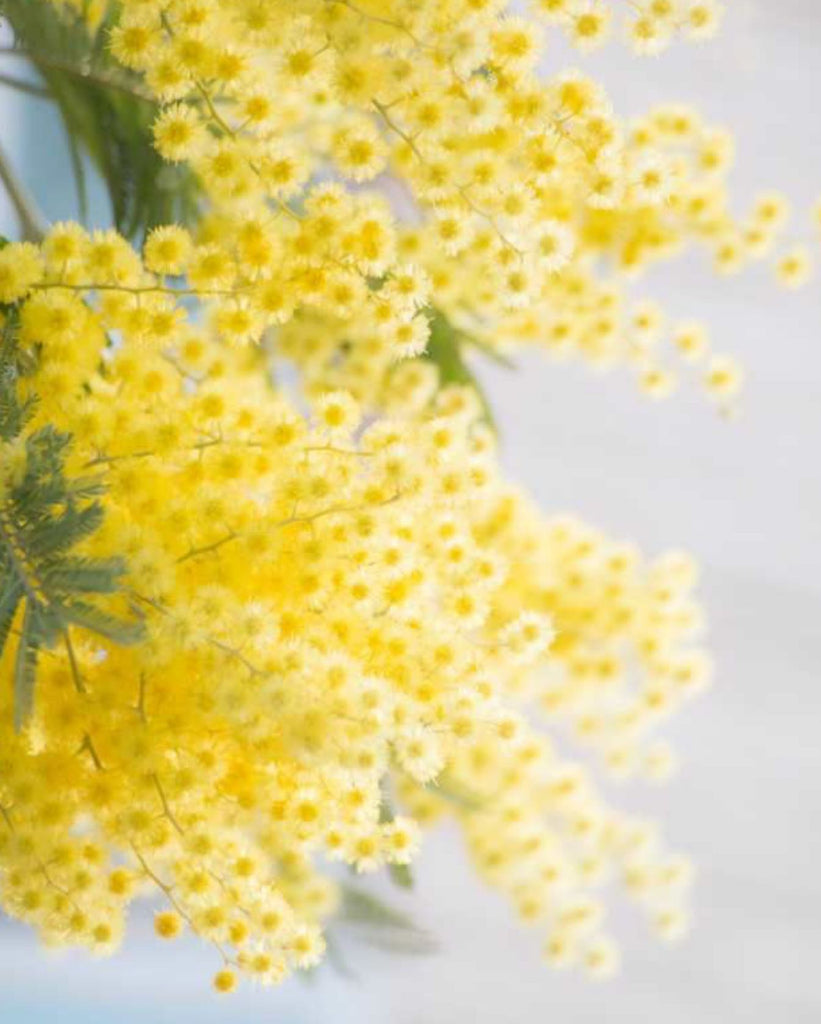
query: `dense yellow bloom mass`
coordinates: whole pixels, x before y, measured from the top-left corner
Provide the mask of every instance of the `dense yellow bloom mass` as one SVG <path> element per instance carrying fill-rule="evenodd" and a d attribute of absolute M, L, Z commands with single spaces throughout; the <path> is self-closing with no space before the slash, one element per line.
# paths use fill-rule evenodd
<path fill-rule="evenodd" d="M 257 349 L 226 345 L 165 308 L 163 287 L 122 240 L 57 225 L 38 252 L 15 244 L 0 254 L 19 279 L 21 342 L 41 349 L 39 366 L 25 385 L 48 398 L 38 414 L 74 435 L 71 469 L 101 472 L 107 488 L 105 525 L 87 543 L 87 554 L 124 553 L 129 567 L 124 598 L 145 617 L 146 637 L 133 648 L 110 645 L 80 633 L 42 659 L 34 721 L 20 736 L 11 729 L 11 686 L 2 690 L 3 901 L 8 911 L 36 925 L 47 940 L 108 948 L 118 939 L 127 902 L 147 888 L 159 888 L 172 906 L 155 919 L 159 936 L 176 936 L 183 923 L 215 943 L 226 960 L 266 982 L 318 960 L 324 946 L 318 924 L 335 906 L 335 887 L 321 872 L 322 859 L 342 859 L 361 871 L 408 862 L 417 847 L 419 826 L 450 810 L 461 822 L 481 873 L 509 894 L 524 917 L 548 928 L 550 961 L 586 956 L 593 971 L 610 963 L 593 889 L 616 872 L 656 915 L 677 914 L 686 869 L 657 848 L 650 830 L 607 806 L 580 765 L 564 759 L 523 713 L 530 706 L 599 751 L 614 772 L 663 773 L 668 757 L 644 738 L 707 674 L 706 658 L 690 644 L 701 622 L 689 595 L 695 576 L 687 559 L 672 555 L 648 566 L 634 551 L 572 521 L 547 521 L 497 475 L 493 442 L 472 389 L 444 388 L 429 409 L 365 424 L 348 393 L 326 392 L 306 418 L 268 384 Z M 410 816 L 384 816 L 386 778 Z M 81 282 L 105 272 L 120 284 L 90 293 Z M 106 347 L 107 333 L 118 329 L 126 341 Z M 234 975 L 219 975 L 214 985 L 226 991 Z M 2 672 L 11 678 L 11 651 Z"/>
<path fill-rule="evenodd" d="M 546 77 L 538 72 L 546 28 L 558 25 L 583 49 L 604 38 L 612 18 L 609 5 L 578 0 L 540 0 L 525 17 L 502 0 L 396 1 L 129 0 L 110 44 L 121 62 L 140 72 L 163 106 L 154 128 L 157 148 L 168 160 L 190 162 L 208 191 L 211 204 L 194 252 L 183 242 L 173 261 L 201 288 L 221 292 L 240 271 L 227 296 L 214 295 L 213 318 L 219 332 L 228 342 L 258 337 L 268 325 L 285 325 L 275 344 L 300 363 L 310 388 L 344 387 L 363 401 L 387 400 L 395 358 L 423 352 L 429 327 L 419 308 L 430 302 L 449 317 L 469 342 L 497 352 L 534 343 L 559 357 L 578 355 L 597 366 L 630 365 L 646 393 L 661 398 L 675 387 L 680 370 L 709 356 L 708 342 L 682 352 L 656 306 L 629 298 L 624 281 L 691 244 L 703 246 L 721 274 L 768 255 L 783 223 L 778 197 L 763 196 L 749 216 L 739 220 L 729 210 L 725 181 L 733 156 L 732 138 L 683 105 L 664 105 L 627 124 L 616 117 L 602 86 L 574 69 Z M 638 52 L 657 52 L 677 34 L 700 39 L 718 24 L 719 5 L 708 0 L 657 0 L 625 7 L 629 36 Z M 738 386 L 739 367 L 719 356 L 732 381 L 717 388 L 708 366 L 702 384 L 724 404 Z M 790 286 L 804 282 L 807 259 L 800 253 L 785 256 L 777 273 Z"/>
<path fill-rule="evenodd" d="M 130 900 L 149 891 L 164 897 L 154 928 L 166 940 L 188 928 L 214 943 L 223 961 L 213 987 L 230 992 L 238 970 L 268 984 L 319 960 L 338 891 L 323 865 L 338 859 L 362 872 L 411 860 L 423 828 L 447 812 L 459 821 L 480 874 L 508 895 L 523 918 L 543 926 L 547 962 L 608 974 L 617 963 L 597 889 L 619 877 L 667 938 L 684 928 L 688 862 L 666 853 L 653 828 L 609 806 L 584 768 L 552 746 L 566 737 L 595 751 L 611 773 L 662 778 L 673 764 L 669 748 L 651 738 L 655 727 L 710 679 L 690 559 L 676 552 L 653 561 L 573 520 L 546 518 L 498 473 L 494 440 L 473 389 L 449 384 L 425 353 L 439 322 L 465 344 L 500 352 L 527 344 L 601 365 L 630 364 L 649 395 L 665 396 L 676 383 L 671 361 L 701 365 L 705 388 L 724 404 L 739 390 L 740 370 L 730 357 L 712 354 L 705 329 L 691 321 L 668 327 L 656 304 L 627 298 L 623 280 L 697 242 L 726 273 L 770 252 L 783 219 L 780 197 L 764 195 L 748 219 L 733 219 L 724 193 L 732 141 L 686 107 L 661 106 L 630 125 L 618 121 L 601 86 L 577 72 L 537 74 L 545 26 L 558 24 L 582 50 L 602 42 L 613 28 L 609 4 L 538 0 L 525 17 L 495 0 L 126 0 L 109 46 L 162 103 L 153 134 L 160 154 L 193 167 L 208 196 L 197 225 L 156 227 L 139 255 L 117 233 L 56 224 L 40 246 L 19 243 L 0 250 L 0 303 L 18 305 L 20 345 L 37 363 L 20 387 L 41 396 L 36 417 L 73 435 L 70 469 L 101 474 L 106 522 L 86 543 L 86 555 L 125 555 L 125 590 L 111 604 L 144 620 L 144 639 L 128 648 L 76 631 L 40 659 L 34 719 L 20 734 L 12 730 L 12 650 L 0 661 L 0 881 L 4 909 L 38 928 L 47 942 L 114 947 Z M 628 6 L 627 33 L 637 52 L 656 52 L 676 34 L 708 36 L 720 15 L 711 0 L 656 0 Z M 281 355 L 298 365 L 308 408 L 274 384 L 270 365 Z M 16 441 L 1 452 L 0 496 L 25 466 L 26 448 Z M 805 255 L 783 255 L 777 273 L 792 287 L 809 273 Z M 3 541 L 13 545 L 15 523 L 0 519 Z M 106 5 L 76 3 L 93 21 Z"/>

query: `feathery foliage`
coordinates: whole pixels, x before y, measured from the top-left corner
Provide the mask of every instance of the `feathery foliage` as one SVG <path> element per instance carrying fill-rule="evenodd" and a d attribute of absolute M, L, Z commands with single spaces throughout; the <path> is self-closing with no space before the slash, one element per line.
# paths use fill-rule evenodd
<path fill-rule="evenodd" d="M 0 658 L 13 635 L 17 641 L 13 670 L 15 727 L 22 728 L 33 708 L 37 662 L 42 649 L 65 643 L 77 689 L 84 689 L 72 648 L 70 627 L 80 627 L 117 643 L 132 643 L 140 636 L 140 624 L 115 617 L 95 602 L 95 598 L 117 592 L 124 565 L 121 559 L 91 559 L 73 551 L 101 525 L 104 510 L 97 499 L 103 491 L 99 480 L 91 476 L 68 477 L 63 466 L 72 438 L 49 424 L 25 434 L 37 405 L 34 397 L 20 398 L 18 384 L 26 363 L 16 344 L 16 310 L 3 311 L 5 319 L 0 348 Z"/>

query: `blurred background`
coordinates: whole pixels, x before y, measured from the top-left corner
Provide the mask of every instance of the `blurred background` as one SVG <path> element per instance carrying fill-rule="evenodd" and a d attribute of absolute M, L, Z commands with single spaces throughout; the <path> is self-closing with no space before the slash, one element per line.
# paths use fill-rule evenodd
<path fill-rule="evenodd" d="M 0 920 L 0 1021 L 4 1024 L 171 1024 L 263 1024 L 442 1024 L 540 1021 L 678 1024 L 801 1024 L 821 1021 L 821 532 L 821 276 L 796 296 L 778 291 L 764 266 L 727 281 L 712 277 L 703 253 L 654 272 L 640 290 L 662 302 L 672 317 L 703 317 L 712 327 L 716 347 L 739 356 L 749 376 L 740 417 L 728 422 L 713 412 L 693 382 L 662 406 L 641 398 L 627 373 L 598 377 L 579 365 L 552 365 L 538 355 L 520 359 L 519 373 L 481 367 L 501 424 L 506 467 L 552 512 L 569 511 L 651 553 L 678 546 L 692 551 L 703 565 L 703 589 L 719 671 L 715 687 L 674 722 L 668 732 L 682 756 L 681 772 L 663 789 L 622 788 L 615 796 L 632 811 L 663 819 L 668 840 L 696 860 L 695 928 L 678 946 L 661 946 L 632 908 L 617 903 L 612 930 L 622 943 L 625 963 L 618 979 L 602 984 L 548 971 L 540 962 L 541 935 L 520 926 L 501 897 L 479 886 L 454 833 L 439 831 L 424 845 L 411 897 L 375 885 L 437 939 L 440 951 L 427 957 L 395 957 L 352 942 L 344 950 L 350 977 L 325 965 L 311 981 L 290 980 L 279 990 L 240 989 L 234 996 L 218 998 L 209 991 L 212 955 L 190 939 L 168 946 L 152 938 L 149 913 L 136 912 L 125 947 L 111 960 L 42 951 L 28 931 Z M 547 53 L 546 71 L 578 64 L 602 77 L 620 114 L 639 113 L 657 101 L 692 101 L 709 121 L 734 128 L 738 160 L 732 181 L 740 211 L 762 187 L 781 187 L 793 200 L 795 240 L 809 233 L 806 211 L 821 191 L 821 4 L 816 0 L 732 0 L 721 38 L 706 47 L 680 46 L 659 58 L 635 61 L 618 45 L 584 61 L 557 44 Z M 0 139 L 51 218 L 76 215 L 64 140 L 45 103 L 20 98 L 0 85 Z M 0 233 L 16 234 L 11 212 L 0 194 Z"/>

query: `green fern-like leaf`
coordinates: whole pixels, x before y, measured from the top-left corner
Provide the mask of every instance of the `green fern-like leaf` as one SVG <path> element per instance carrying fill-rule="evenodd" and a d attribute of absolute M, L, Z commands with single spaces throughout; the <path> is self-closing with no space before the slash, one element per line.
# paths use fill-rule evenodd
<path fill-rule="evenodd" d="M 70 477 L 65 474 L 65 461 L 72 438 L 49 424 L 25 435 L 31 411 L 19 396 L 19 379 L 24 372 L 15 343 L 16 310 L 0 309 L 5 319 L 0 357 L 0 443 L 15 442 L 18 458 L 20 445 L 24 445 L 22 465 L 9 469 L 0 462 L 0 658 L 13 640 L 17 644 L 11 661 L 15 728 L 24 727 L 33 710 L 38 659 L 42 649 L 64 643 L 78 689 L 82 689 L 71 644 L 70 630 L 77 627 L 119 644 L 135 643 L 141 635 L 141 622 L 119 618 L 98 603 L 98 599 L 118 592 L 125 565 L 120 558 L 94 559 L 73 550 L 102 524 L 103 510 L 97 499 L 103 490 L 100 479 L 90 476 Z"/>
<path fill-rule="evenodd" d="M 0 652 L 4 649 L 10 634 L 17 608 L 22 596 L 18 580 L 10 574 L 2 580 L 2 592 L 0 592 Z"/>

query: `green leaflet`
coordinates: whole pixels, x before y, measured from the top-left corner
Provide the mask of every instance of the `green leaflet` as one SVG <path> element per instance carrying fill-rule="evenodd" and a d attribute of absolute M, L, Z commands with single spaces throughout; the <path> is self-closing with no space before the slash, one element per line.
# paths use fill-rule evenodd
<path fill-rule="evenodd" d="M 394 883 L 401 888 L 410 889 L 414 887 L 414 876 L 412 870 L 408 864 L 390 864 L 388 868 L 389 876 Z"/>
<path fill-rule="evenodd" d="M 14 673 L 14 729 L 19 730 L 31 715 L 33 709 L 34 687 L 39 647 L 34 626 L 36 611 L 32 611 L 33 605 L 27 600 L 21 630 L 21 634 L 15 658 Z"/>
<path fill-rule="evenodd" d="M 418 927 L 410 917 L 363 889 L 343 883 L 341 887 L 342 898 L 340 908 L 325 931 L 326 957 L 319 965 L 299 973 L 302 980 L 311 985 L 326 964 L 342 976 L 357 981 L 358 977 L 340 951 L 344 931 L 349 931 L 353 937 L 373 948 L 401 955 L 427 955 L 437 951 L 437 944 L 428 933 Z"/>
<path fill-rule="evenodd" d="M 456 329 L 442 312 L 434 309 L 429 312 L 431 331 L 426 350 L 422 356 L 437 366 L 441 385 L 446 386 L 450 384 L 468 385 L 474 389 L 478 396 L 482 406 L 485 422 L 496 434 L 497 426 L 488 400 L 484 390 L 464 357 L 463 350 L 465 344 L 471 344 L 485 352 L 489 351 L 469 336 Z M 502 359 L 493 352 L 492 356 L 497 362 Z"/>
<path fill-rule="evenodd" d="M 414 887 L 414 877 L 412 869 L 409 864 L 400 864 L 390 863 L 388 867 L 388 873 L 392 882 L 401 888 L 410 889 Z M 390 822 L 394 820 L 395 815 L 389 789 L 388 778 L 384 777 L 382 784 L 382 799 L 379 810 L 379 822 Z"/>
<path fill-rule="evenodd" d="M 93 476 L 67 477 L 63 469 L 72 438 L 48 425 L 24 436 L 34 405 L 19 399 L 18 382 L 24 371 L 15 340 L 16 310 L 4 309 L 5 322 L 0 347 L 0 442 L 24 441 L 24 455 L 18 473 L 6 466 L 0 494 L 0 657 L 9 643 L 16 642 L 12 674 L 15 728 L 22 729 L 33 711 L 38 658 L 42 649 L 64 644 L 78 691 L 83 689 L 71 643 L 70 628 L 77 627 L 122 644 L 137 642 L 141 634 L 141 622 L 119 618 L 98 605 L 95 598 L 117 592 L 125 566 L 120 558 L 96 559 L 77 554 L 73 549 L 94 533 L 103 520 L 103 510 L 97 499 L 103 490 L 100 480 Z M 22 605 L 19 629 L 12 628 Z"/>
<path fill-rule="evenodd" d="M 0 0 L 0 12 L 13 29 L 15 44 L 40 75 L 49 97 L 56 103 L 65 126 L 81 210 L 84 218 L 87 203 L 83 156 L 87 156 L 108 189 L 115 227 L 128 238 L 140 237 L 156 224 L 192 222 L 198 205 L 199 188 L 195 177 L 188 167 L 167 165 L 152 147 L 151 127 L 158 109 L 137 75 L 117 63 L 107 50 L 108 34 L 117 14 L 107 16 L 94 35 L 90 35 L 83 20 L 67 7 L 59 8 L 48 0 Z"/>
<path fill-rule="evenodd" d="M 345 884 L 342 888 L 342 902 L 337 918 L 339 925 L 355 926 L 360 939 L 376 947 L 400 953 L 421 955 L 433 952 L 437 946 L 428 933 L 418 927 L 407 914 L 392 907 L 363 889 Z"/>

